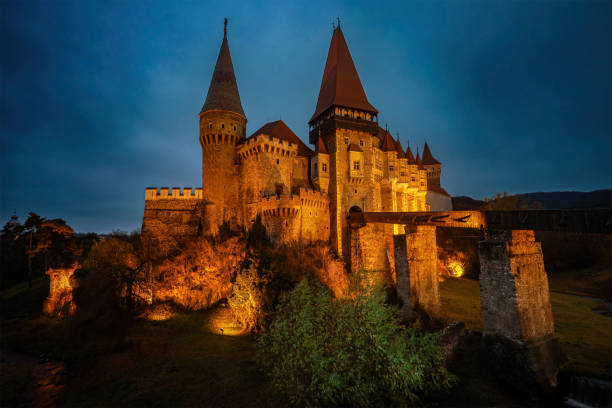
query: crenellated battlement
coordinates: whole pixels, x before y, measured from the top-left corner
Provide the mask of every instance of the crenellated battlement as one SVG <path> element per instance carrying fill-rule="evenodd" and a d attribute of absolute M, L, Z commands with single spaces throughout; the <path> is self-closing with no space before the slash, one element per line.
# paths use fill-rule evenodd
<path fill-rule="evenodd" d="M 282 140 L 265 134 L 261 134 L 246 140 L 243 144 L 238 146 L 238 155 L 244 160 L 257 155 L 261 153 L 265 153 L 282 157 L 293 157 L 297 156 L 298 147 L 297 144 Z"/>
<path fill-rule="evenodd" d="M 202 188 L 188 188 L 174 187 L 171 189 L 168 187 L 163 187 L 159 189 L 156 187 L 150 187 L 145 189 L 145 201 L 156 200 L 179 199 L 183 200 L 198 199 L 203 199 L 203 192 Z"/>

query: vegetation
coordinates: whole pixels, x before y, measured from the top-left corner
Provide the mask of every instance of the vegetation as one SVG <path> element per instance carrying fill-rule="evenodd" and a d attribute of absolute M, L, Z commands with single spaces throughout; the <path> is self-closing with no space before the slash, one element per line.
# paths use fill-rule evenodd
<path fill-rule="evenodd" d="M 361 284 L 353 285 L 347 297 L 334 299 L 328 289 L 319 283 L 309 280 L 303 280 L 292 291 L 282 294 L 268 331 L 263 333 L 259 340 L 260 350 L 258 360 L 264 371 L 269 374 L 273 385 L 294 404 L 313 406 L 330 405 L 353 406 L 402 405 L 417 401 L 419 397 L 430 392 L 449 388 L 454 379 L 442 365 L 443 351 L 435 335 L 421 333 L 412 328 L 406 329 L 399 325 L 397 318 L 397 310 L 385 303 L 386 296 L 382 288 L 368 288 Z"/>
<path fill-rule="evenodd" d="M 602 303 L 577 296 L 552 291 L 551 296 L 552 309 L 555 322 L 555 331 L 560 341 L 562 348 L 567 354 L 569 362 L 562 369 L 567 372 L 607 379 L 612 378 L 612 352 L 610 348 L 612 341 L 612 326 L 610 318 L 599 313 Z M 449 279 L 441 284 L 440 291 L 444 316 L 447 321 L 463 321 L 471 330 L 482 331 L 480 312 L 480 296 L 478 282 L 470 279 Z M 569 282 L 564 278 L 557 283 L 555 274 L 551 274 L 549 279 L 551 288 L 561 288 L 571 291 L 573 287 L 561 286 Z M 582 272 L 582 282 L 592 279 L 598 279 L 599 274 L 594 270 L 591 274 Z"/>
<path fill-rule="evenodd" d="M 489 198 L 484 198 L 484 203 L 480 209 L 484 211 L 513 210 L 526 210 L 541 209 L 542 207 L 541 203 L 529 199 L 520 195 L 510 195 L 506 192 L 498 193 L 493 197 Z"/>

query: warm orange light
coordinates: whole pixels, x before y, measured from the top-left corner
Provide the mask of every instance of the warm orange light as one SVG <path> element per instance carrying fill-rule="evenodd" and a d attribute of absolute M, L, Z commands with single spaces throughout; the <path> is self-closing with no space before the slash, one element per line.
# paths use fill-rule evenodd
<path fill-rule="evenodd" d="M 212 311 L 210 318 L 207 325 L 207 330 L 211 333 L 219 335 L 237 336 L 246 335 L 250 332 L 243 327 L 234 319 L 230 310 L 228 307 L 218 307 L 216 310 Z"/>
<path fill-rule="evenodd" d="M 450 276 L 453 277 L 457 277 L 455 278 L 461 277 L 464 273 L 464 267 L 462 263 L 456 260 L 451 260 L 446 266 Z"/>
<path fill-rule="evenodd" d="M 164 321 L 169 319 L 175 315 L 171 307 L 167 305 L 159 305 L 151 309 L 146 311 L 141 317 L 147 320 L 152 321 Z"/>

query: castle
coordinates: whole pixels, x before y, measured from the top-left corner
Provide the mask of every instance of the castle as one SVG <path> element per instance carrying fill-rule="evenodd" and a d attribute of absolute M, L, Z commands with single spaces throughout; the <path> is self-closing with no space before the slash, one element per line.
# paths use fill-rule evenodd
<path fill-rule="evenodd" d="M 278 242 L 327 240 L 341 257 L 348 247 L 346 217 L 349 211 L 439 211 L 452 209 L 450 196 L 440 185 L 441 163 L 435 159 L 426 143 L 421 156 L 418 151 L 415 158 L 409 146 L 404 150 L 399 140 L 392 137 L 388 130 L 378 126 L 378 110 L 368 101 L 340 26 L 334 28 L 315 111 L 309 121 L 309 143 L 314 146 L 314 152 L 281 120 L 268 123 L 247 137 L 246 132 L 247 118 L 242 107 L 228 44 L 226 19 L 221 47 L 205 101 L 199 115 L 199 140 L 202 150 L 202 188 L 191 189 L 171 188 L 146 188 L 142 234 L 151 236 L 164 245 L 172 245 L 173 240 L 204 234 L 216 235 L 222 225 L 234 229 L 249 228 L 259 215 L 272 240 Z M 393 232 L 397 234 L 404 227 L 396 225 Z"/>

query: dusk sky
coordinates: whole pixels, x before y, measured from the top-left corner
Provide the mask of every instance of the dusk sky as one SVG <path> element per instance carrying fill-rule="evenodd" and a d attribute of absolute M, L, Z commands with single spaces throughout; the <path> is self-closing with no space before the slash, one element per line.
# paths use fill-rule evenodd
<path fill-rule="evenodd" d="M 442 162 L 442 185 L 451 195 L 492 196 L 497 192 L 586 191 L 612 187 L 612 2 L 563 1 L 476 1 L 322 2 L 164 1 L 4 1 L 0 2 L 1 79 L 0 110 L 0 220 L 3 226 L 15 209 L 22 223 L 30 210 L 49 218 L 62 217 L 79 232 L 130 231 L 141 226 L 146 186 L 193 187 L 201 185 L 201 150 L 198 140 L 198 114 L 204 101 L 223 35 L 223 17 L 229 18 L 228 37 L 249 134 L 265 123 L 281 118 L 307 143 L 308 119 L 313 115 L 332 32 L 332 22 L 338 16 L 369 101 L 380 111 L 379 122 L 414 150 L 427 140 L 435 157 Z"/>

